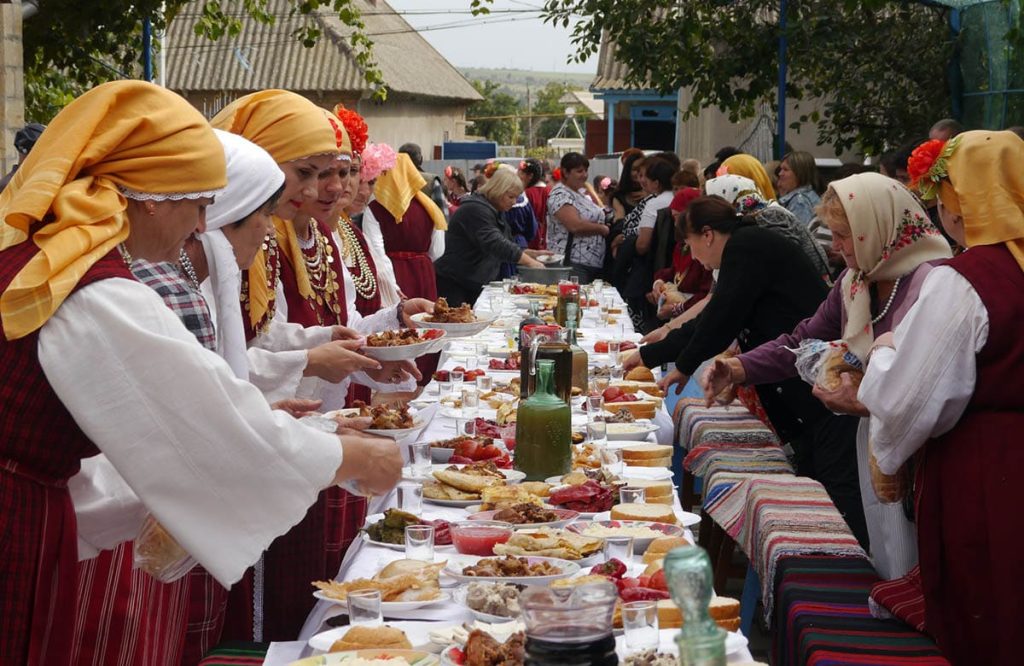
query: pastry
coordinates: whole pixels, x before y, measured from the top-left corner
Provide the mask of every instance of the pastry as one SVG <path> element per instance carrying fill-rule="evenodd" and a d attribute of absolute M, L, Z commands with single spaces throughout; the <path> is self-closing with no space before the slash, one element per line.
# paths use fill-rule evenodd
<path fill-rule="evenodd" d="M 387 626 L 376 627 L 356 626 L 348 630 L 346 634 L 332 644 L 330 651 L 335 652 L 368 649 L 412 649 L 412 645 L 403 631 Z"/>

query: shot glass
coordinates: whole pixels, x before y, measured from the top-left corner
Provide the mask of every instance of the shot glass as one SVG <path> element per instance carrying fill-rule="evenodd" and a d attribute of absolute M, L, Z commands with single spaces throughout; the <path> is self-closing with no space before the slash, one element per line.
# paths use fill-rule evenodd
<path fill-rule="evenodd" d="M 431 463 L 430 442 L 415 442 L 408 445 L 408 454 L 411 474 L 416 478 L 425 478 L 431 473 Z"/>
<path fill-rule="evenodd" d="M 610 361 L 613 367 L 619 365 L 621 361 L 621 343 L 618 339 L 608 342 L 608 346 Z"/>
<path fill-rule="evenodd" d="M 598 394 L 599 395 L 591 395 L 587 396 L 587 410 L 588 422 L 594 420 L 604 412 L 604 400 L 602 395 Z"/>
<path fill-rule="evenodd" d="M 380 590 L 362 590 L 350 592 L 347 597 L 350 626 L 362 626 L 377 627 L 382 625 L 383 621 Z"/>
<path fill-rule="evenodd" d="M 418 516 L 422 513 L 423 497 L 423 484 L 414 482 L 402 482 L 397 486 L 398 496 L 398 508 L 402 511 Z"/>
<path fill-rule="evenodd" d="M 610 474 L 614 476 L 621 476 L 624 472 L 624 467 L 622 450 L 618 448 L 613 448 L 606 446 L 601 450 L 602 467 Z"/>
<path fill-rule="evenodd" d="M 406 559 L 425 561 L 432 562 L 434 558 L 434 525 L 410 525 L 405 528 L 405 555 Z"/>
<path fill-rule="evenodd" d="M 588 440 L 600 449 L 606 448 L 608 443 L 607 436 L 607 423 L 602 420 L 588 421 L 587 428 Z"/>
<path fill-rule="evenodd" d="M 604 554 L 606 561 L 614 558 L 619 560 L 628 566 L 633 557 L 634 549 L 634 538 L 631 536 L 612 536 L 604 538 Z"/>
<path fill-rule="evenodd" d="M 516 444 L 516 423 L 510 423 L 501 427 L 501 435 L 502 441 L 508 451 L 514 451 Z"/>
<path fill-rule="evenodd" d="M 476 385 L 478 392 L 483 393 L 488 392 L 492 390 L 492 377 L 487 375 L 481 375 L 476 378 Z"/>
<path fill-rule="evenodd" d="M 609 326 L 610 315 L 609 308 L 608 304 L 602 302 L 599 308 L 599 321 L 601 326 L 605 327 Z"/>
<path fill-rule="evenodd" d="M 633 503 L 637 503 L 641 504 L 646 503 L 646 493 L 644 488 L 629 486 L 624 486 L 619 488 L 620 502 L 624 504 Z"/>
<path fill-rule="evenodd" d="M 581 282 L 579 276 L 574 274 L 570 276 L 570 282 L 577 285 Z"/>
<path fill-rule="evenodd" d="M 624 376 L 624 369 L 622 365 L 617 363 L 611 367 L 611 381 L 619 381 L 623 380 Z"/>
<path fill-rule="evenodd" d="M 656 600 L 626 602 L 622 606 L 622 617 L 625 643 L 628 654 L 650 649 L 657 649 L 659 644 L 659 625 Z"/>
<path fill-rule="evenodd" d="M 462 385 L 464 381 L 464 372 L 461 370 L 451 370 L 449 374 L 451 380 L 453 392 L 457 394 L 461 393 Z"/>
<path fill-rule="evenodd" d="M 511 324 L 505 327 L 505 337 L 507 346 L 509 350 L 515 350 L 517 346 L 518 334 L 518 325 Z"/>
<path fill-rule="evenodd" d="M 475 418 L 460 418 L 456 420 L 456 427 L 457 435 L 471 437 L 475 436 L 476 432 L 476 427 Z"/>
<path fill-rule="evenodd" d="M 468 419 L 475 419 L 478 413 L 479 407 L 479 394 L 475 387 L 469 386 L 462 389 L 461 397 L 462 401 L 462 415 Z"/>

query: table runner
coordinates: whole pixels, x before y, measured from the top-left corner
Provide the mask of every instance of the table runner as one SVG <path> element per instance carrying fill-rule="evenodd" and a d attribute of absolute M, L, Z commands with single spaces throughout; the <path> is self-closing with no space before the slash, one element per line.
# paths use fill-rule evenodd
<path fill-rule="evenodd" d="M 794 471 L 783 450 L 779 446 L 745 447 L 723 447 L 716 445 L 706 445 L 702 444 L 690 450 L 683 462 L 684 468 L 696 477 L 705 478 L 717 470 L 750 473 L 761 473 L 765 474 L 786 473 L 792 475 Z"/>
<path fill-rule="evenodd" d="M 738 402 L 725 406 L 705 407 L 703 398 L 682 398 L 676 406 L 676 445 L 688 450 L 700 445 L 717 444 L 731 446 L 741 446 L 778 445 L 779 441 L 775 434 Z"/>

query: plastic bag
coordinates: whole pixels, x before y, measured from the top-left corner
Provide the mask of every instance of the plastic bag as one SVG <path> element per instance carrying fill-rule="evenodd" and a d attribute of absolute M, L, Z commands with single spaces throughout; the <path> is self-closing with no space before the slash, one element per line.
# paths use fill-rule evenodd
<path fill-rule="evenodd" d="M 148 515 L 134 542 L 133 556 L 134 566 L 144 571 L 162 583 L 169 583 L 179 579 L 185 575 L 199 563 L 176 542 L 174 538 L 167 532 L 153 516 Z"/>
<path fill-rule="evenodd" d="M 863 365 L 857 356 L 851 352 L 843 340 L 831 341 L 824 341 L 816 339 L 804 339 L 796 349 L 788 348 L 796 357 L 795 366 L 801 378 L 811 385 L 817 384 L 828 390 L 833 390 L 839 386 L 841 373 L 853 373 L 857 385 L 863 374 Z"/>

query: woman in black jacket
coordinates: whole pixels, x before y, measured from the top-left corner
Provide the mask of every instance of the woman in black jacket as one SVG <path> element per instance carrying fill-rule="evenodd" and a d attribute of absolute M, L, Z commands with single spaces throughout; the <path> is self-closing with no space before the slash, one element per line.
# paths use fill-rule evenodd
<path fill-rule="evenodd" d="M 512 231 L 504 216 L 523 191 L 522 183 L 514 170 L 500 167 L 486 183 L 473 194 L 464 199 L 450 220 L 445 240 L 445 252 L 435 263 L 438 296 L 444 297 L 454 307 L 462 303 L 474 304 L 485 285 L 499 277 L 501 264 L 507 262 L 533 267 L 544 267 L 535 257 L 550 253 L 543 251 L 523 249 L 513 240 Z"/>
<path fill-rule="evenodd" d="M 702 362 L 724 351 L 736 340 L 744 352 L 791 330 L 804 319 L 813 315 L 827 294 L 827 288 L 808 258 L 795 243 L 772 231 L 757 226 L 753 217 L 738 215 L 730 203 L 717 196 L 705 196 L 691 201 L 684 221 L 686 238 L 693 256 L 709 269 L 721 269 L 712 297 L 700 316 L 669 333 L 664 340 L 643 346 L 639 353 L 629 358 L 625 366 L 675 364 L 659 384 L 665 390 L 674 383 L 678 392 Z M 867 549 L 867 533 L 860 496 L 856 455 L 857 418 L 834 414 L 812 395 L 810 386 L 797 377 L 782 382 L 756 386 L 758 395 L 779 437 L 793 446 L 798 474 L 814 478 L 823 484 L 860 543 Z"/>

